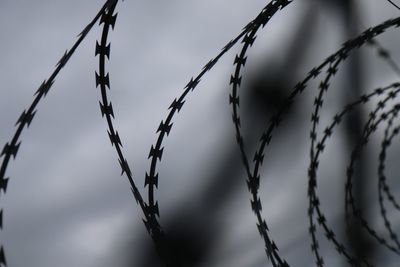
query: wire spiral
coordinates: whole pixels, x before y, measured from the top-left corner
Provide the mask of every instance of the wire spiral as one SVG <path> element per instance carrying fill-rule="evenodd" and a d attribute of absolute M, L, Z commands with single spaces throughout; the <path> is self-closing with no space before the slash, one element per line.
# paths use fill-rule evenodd
<path fill-rule="evenodd" d="M 294 1 L 288 0 L 274 0 L 268 3 L 255 18 L 244 27 L 240 33 L 223 47 L 219 54 L 208 62 L 197 76 L 192 77 L 184 88 L 182 93 L 172 101 L 167 116 L 161 122 L 156 130 L 157 138 L 151 147 L 148 157 L 150 163 L 144 179 L 144 186 L 147 190 L 147 200 L 144 199 L 136 185 L 132 169 L 123 153 L 121 138 L 113 123 L 115 116 L 113 107 L 108 92 L 110 88 L 110 76 L 106 69 L 106 61 L 110 59 L 111 45 L 109 39 L 110 31 L 114 29 L 117 17 L 116 8 L 119 0 L 108 0 L 89 24 L 81 32 L 75 44 L 61 58 L 49 78 L 39 87 L 31 104 L 21 115 L 16 124 L 17 128 L 15 134 L 4 147 L 1 154 L 2 160 L 0 171 L 0 193 L 5 193 L 9 179 L 6 175 L 6 170 L 11 158 L 15 158 L 21 143 L 20 138 L 22 131 L 30 125 L 36 113 L 39 102 L 47 95 L 60 71 L 68 62 L 78 47 L 98 21 L 102 26 L 101 39 L 96 41 L 95 56 L 99 57 L 99 68 L 95 75 L 96 88 L 100 87 L 100 111 L 107 124 L 107 132 L 112 145 L 115 149 L 121 169 L 121 174 L 127 177 L 133 196 L 143 213 L 145 227 L 152 238 L 163 262 L 167 266 L 177 266 L 169 255 L 168 238 L 159 221 L 159 205 L 155 195 L 159 182 L 158 164 L 162 159 L 164 148 L 163 143 L 171 133 L 175 117 L 182 109 L 190 93 L 194 91 L 203 78 L 229 50 L 241 41 L 241 49 L 234 59 L 234 73 L 230 76 L 229 83 L 231 90 L 229 96 L 236 139 L 246 174 L 246 184 L 251 197 L 251 208 L 256 217 L 258 231 L 264 242 L 266 255 L 273 267 L 290 266 L 278 249 L 278 243 L 272 239 L 267 222 L 262 215 L 262 203 L 260 193 L 261 169 L 275 130 L 279 127 L 297 99 L 301 95 L 309 88 L 309 84 L 322 76 L 314 102 L 311 118 L 309 166 L 307 171 L 308 177 L 308 218 L 312 252 L 317 266 L 324 266 L 324 258 L 319 248 L 318 235 L 319 230 L 325 234 L 326 238 L 341 256 L 352 266 L 373 266 L 370 259 L 357 257 L 337 235 L 327 220 L 327 216 L 321 206 L 318 190 L 318 173 L 323 152 L 338 126 L 356 109 L 371 103 L 378 99 L 375 109 L 370 113 L 362 131 L 362 139 L 353 147 L 346 173 L 345 194 L 345 210 L 347 226 L 349 230 L 353 217 L 367 233 L 382 246 L 396 254 L 400 254 L 400 242 L 394 228 L 394 223 L 389 220 L 385 198 L 396 210 L 400 211 L 400 205 L 386 179 L 386 162 L 388 150 L 393 140 L 400 133 L 400 125 L 395 123 L 400 109 L 400 103 L 396 102 L 400 89 L 400 83 L 394 83 L 362 95 L 356 100 L 348 104 L 334 116 L 332 120 L 323 130 L 319 129 L 321 112 L 333 79 L 351 53 L 366 45 L 370 45 L 378 52 L 378 56 L 388 63 L 393 71 L 400 74 L 400 69 L 387 50 L 374 39 L 389 29 L 400 26 L 400 18 L 391 19 L 367 30 L 357 37 L 346 42 L 340 49 L 314 68 L 294 87 L 277 113 L 273 115 L 262 133 L 252 161 L 247 154 L 241 128 L 240 103 L 239 90 L 242 83 L 242 74 L 248 60 L 248 53 L 256 41 L 257 33 L 267 25 L 273 17 Z M 386 123 L 378 157 L 377 184 L 379 210 L 390 241 L 371 226 L 357 201 L 353 191 L 355 167 L 371 137 L 383 123 Z M 0 266 L 7 266 L 4 250 L 0 245 Z M 0 210 L 0 229 L 3 228 L 3 211 Z"/>

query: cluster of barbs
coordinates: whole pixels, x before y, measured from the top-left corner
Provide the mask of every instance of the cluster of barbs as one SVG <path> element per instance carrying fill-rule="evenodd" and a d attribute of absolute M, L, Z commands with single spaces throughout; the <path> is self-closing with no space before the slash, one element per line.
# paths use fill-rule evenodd
<path fill-rule="evenodd" d="M 400 27 L 400 18 L 392 19 L 367 30 L 356 38 L 345 43 L 342 48 L 328 58 L 320 65 L 312 69 L 303 81 L 296 85 L 280 109 L 271 119 L 262 134 L 253 159 L 252 168 L 245 149 L 245 142 L 241 133 L 241 119 L 239 115 L 239 107 L 240 99 L 238 93 L 242 79 L 241 73 L 246 64 L 248 51 L 256 40 L 258 31 L 264 27 L 276 13 L 290 4 L 293 0 L 273 0 L 264 7 L 257 17 L 245 26 L 237 37 L 228 42 L 218 55 L 207 63 L 199 74 L 190 80 L 179 97 L 175 98 L 170 106 L 168 115 L 160 124 L 157 130 L 158 136 L 149 153 L 150 167 L 145 176 L 144 186 L 148 188 L 148 201 L 144 200 L 135 183 L 131 169 L 123 153 L 121 139 L 113 124 L 114 112 L 106 90 L 110 89 L 110 77 L 106 70 L 106 59 L 110 58 L 110 44 L 108 40 L 110 29 L 114 29 L 118 15 L 114 13 L 119 0 L 108 0 L 93 19 L 78 36 L 78 40 L 62 57 L 50 77 L 44 81 L 35 94 L 33 102 L 21 115 L 16 124 L 17 129 L 10 142 L 6 144 L 1 154 L 3 158 L 0 171 L 0 192 L 6 193 L 8 179 L 5 175 L 11 157 L 16 157 L 20 144 L 20 136 L 24 128 L 29 126 L 34 117 L 38 103 L 47 95 L 60 71 L 67 63 L 77 48 L 97 22 L 99 21 L 103 28 L 100 42 L 96 42 L 95 56 L 99 56 L 99 69 L 96 73 L 96 87 L 100 87 L 101 95 L 100 105 L 101 115 L 107 120 L 108 134 L 112 145 L 116 150 L 123 175 L 127 177 L 134 197 L 143 212 L 144 217 L 143 221 L 159 252 L 162 259 L 167 266 L 173 266 L 173 262 L 168 258 L 167 238 L 159 222 L 159 208 L 155 196 L 155 190 L 158 186 L 159 175 L 157 171 L 157 165 L 161 160 L 164 149 L 163 142 L 171 132 L 174 116 L 181 111 L 187 97 L 197 86 L 205 74 L 213 68 L 220 58 L 240 41 L 242 45 L 241 51 L 235 57 L 234 62 L 235 70 L 230 79 L 232 90 L 229 96 L 229 102 L 232 107 L 232 117 L 235 128 L 237 141 L 247 176 L 247 184 L 251 197 L 251 207 L 257 219 L 257 228 L 264 241 L 266 254 L 273 266 L 290 266 L 279 254 L 278 247 L 270 236 L 266 220 L 262 216 L 262 206 L 259 194 L 260 180 L 260 169 L 266 153 L 266 149 L 272 140 L 273 132 L 280 124 L 285 115 L 290 109 L 296 97 L 302 94 L 307 88 L 309 82 L 318 78 L 325 69 L 325 76 L 319 87 L 319 92 L 314 102 L 314 111 L 311 118 L 312 126 L 310 136 L 311 140 L 308 188 L 309 207 L 308 211 L 311 248 L 315 256 L 317 266 L 323 266 L 324 262 L 319 249 L 317 235 L 317 226 L 321 227 L 327 238 L 335 247 L 339 254 L 343 255 L 352 266 L 372 266 L 367 259 L 355 259 L 348 250 L 336 237 L 334 232 L 330 227 L 321 208 L 317 191 L 317 174 L 320 157 L 327 141 L 346 114 L 350 113 L 356 106 L 369 103 L 375 97 L 386 95 L 385 99 L 378 102 L 376 109 L 371 113 L 363 132 L 363 140 L 353 150 L 349 167 L 347 171 L 346 194 L 346 213 L 350 212 L 360 220 L 362 226 L 380 243 L 396 253 L 400 254 L 400 243 L 386 214 L 383 198 L 386 196 L 396 209 L 400 210 L 400 206 L 393 195 L 386 181 L 385 168 L 386 153 L 392 140 L 400 131 L 400 126 L 393 126 L 394 121 L 400 110 L 400 103 L 388 107 L 387 103 L 395 99 L 400 90 L 400 83 L 395 83 L 386 87 L 377 89 L 371 93 L 360 96 L 359 100 L 349 104 L 333 118 L 332 122 L 324 131 L 322 137 L 318 139 L 317 128 L 325 94 L 329 89 L 330 81 L 351 52 L 366 44 L 374 46 L 378 51 L 380 56 L 388 62 L 396 71 L 397 67 L 387 51 L 373 39 L 391 27 Z M 358 160 L 361 150 L 367 143 L 370 136 L 383 121 L 387 123 L 379 157 L 379 198 L 380 210 L 391 239 L 396 245 L 392 245 L 373 230 L 363 216 L 353 196 L 352 189 L 352 177 L 354 164 Z M 0 266 L 6 266 L 5 250 L 0 246 Z M 0 210 L 0 229 L 3 227 L 2 212 Z"/>

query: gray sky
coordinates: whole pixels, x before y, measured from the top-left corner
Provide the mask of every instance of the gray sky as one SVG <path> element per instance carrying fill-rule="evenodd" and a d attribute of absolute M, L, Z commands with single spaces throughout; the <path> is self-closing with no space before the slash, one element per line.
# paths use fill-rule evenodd
<path fill-rule="evenodd" d="M 126 177 L 121 177 L 116 154 L 108 139 L 105 120 L 101 118 L 99 108 L 100 90 L 95 88 L 95 73 L 99 64 L 94 55 L 95 41 L 101 37 L 101 29 L 96 26 L 60 74 L 48 95 L 39 105 L 37 113 L 31 125 L 22 135 L 22 144 L 16 160 L 10 162 L 7 172 L 10 179 L 7 195 L 1 197 L 1 206 L 4 210 L 4 229 L 0 234 L 0 242 L 4 245 L 9 266 L 117 266 L 120 249 L 133 249 L 133 256 L 141 254 L 139 242 L 144 229 L 141 219 L 142 214 L 132 197 Z M 117 25 L 111 35 L 111 61 L 107 63 L 111 81 L 110 95 L 116 116 L 115 125 L 121 137 L 126 157 L 133 168 L 136 183 L 143 193 L 144 174 L 149 167 L 148 152 L 156 137 L 155 132 L 173 99 L 178 96 L 191 77 L 197 74 L 205 64 L 257 14 L 265 4 L 265 0 L 141 1 L 128 0 L 119 3 Z M 58 60 L 103 4 L 103 0 L 81 1 L 44 0 L 40 1 L 0 0 L 0 80 L 0 144 L 8 142 L 15 130 L 13 126 L 21 113 L 31 103 L 33 94 L 44 79 L 48 77 Z M 235 140 L 228 101 L 228 82 L 233 69 L 232 63 L 237 49 L 233 49 L 219 63 L 189 98 L 183 112 L 176 117 L 172 134 L 165 142 L 166 147 L 160 167 L 160 184 L 157 192 L 162 216 L 195 194 L 206 183 L 201 174 L 224 154 L 224 148 L 235 144 Z M 284 151 L 298 145 L 290 159 L 296 159 L 293 169 L 282 172 L 283 167 L 276 162 L 267 182 L 262 185 L 264 213 L 269 220 L 274 238 L 280 241 L 282 252 L 294 266 L 305 266 L 312 261 L 307 234 L 306 201 L 306 184 L 307 144 L 288 143 Z M 266 266 L 262 242 L 257 233 L 246 190 L 244 186 L 226 212 L 226 232 L 220 245 L 210 261 L 212 266 Z M 250 56 L 256 64 L 262 58 L 275 57 L 279 48 L 284 47 L 302 13 L 311 2 L 299 0 L 277 17 L 263 33 Z M 318 18 L 319 45 L 315 46 L 307 67 L 314 66 L 338 48 L 343 39 L 334 24 L 335 18 L 325 9 Z M 364 25 L 373 25 L 396 15 L 392 8 L 382 1 L 362 1 Z M 382 80 L 394 79 L 394 75 L 371 68 L 370 83 L 374 86 Z M 333 266 L 340 264 L 332 247 L 324 246 Z M 341 188 L 342 184 L 336 184 L 331 180 L 326 181 L 327 188 Z M 306 123 L 310 114 L 306 110 L 300 116 Z M 340 157 L 340 153 L 333 148 L 332 157 Z M 386 38 L 393 45 L 394 39 L 389 34 Z M 306 139 L 308 128 L 304 126 L 302 130 Z M 335 221 L 335 211 L 330 218 Z M 270 188 L 286 188 L 277 191 Z"/>

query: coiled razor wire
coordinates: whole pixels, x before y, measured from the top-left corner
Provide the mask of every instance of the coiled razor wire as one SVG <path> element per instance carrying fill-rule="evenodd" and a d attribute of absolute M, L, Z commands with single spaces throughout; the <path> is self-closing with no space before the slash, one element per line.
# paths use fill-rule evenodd
<path fill-rule="evenodd" d="M 102 15 L 110 6 L 114 4 L 117 0 L 107 0 L 91 22 L 86 26 L 78 36 L 78 38 L 70 50 L 66 50 L 64 54 L 58 62 L 55 69 L 48 79 L 43 82 L 35 93 L 33 102 L 31 104 L 27 109 L 23 111 L 16 123 L 17 128 L 11 140 L 5 144 L 0 156 L 3 157 L 0 169 L 0 195 L 2 191 L 5 195 L 9 179 L 6 175 L 6 170 L 10 161 L 11 157 L 16 158 L 21 143 L 20 138 L 21 134 L 25 127 L 29 127 L 36 113 L 36 108 L 39 103 L 47 94 L 50 90 L 62 68 L 66 65 L 76 50 Z M 0 266 L 6 266 L 6 260 L 3 246 L 0 243 Z M 0 214 L 0 229 L 3 229 L 3 213 L 1 209 Z"/>
<path fill-rule="evenodd" d="M 21 115 L 16 124 L 17 129 L 10 142 L 6 143 L 1 154 L 3 158 L 0 170 L 0 193 L 6 191 L 9 178 L 6 178 L 6 170 L 11 157 L 15 158 L 21 143 L 20 136 L 25 127 L 29 127 L 36 113 L 38 103 L 47 95 L 61 69 L 65 66 L 80 44 L 98 21 L 103 25 L 100 42 L 96 42 L 95 55 L 99 57 L 99 68 L 95 75 L 96 87 L 100 87 L 101 96 L 100 105 L 101 116 L 106 119 L 110 141 L 116 151 L 122 172 L 128 178 L 134 198 L 142 210 L 144 217 L 143 221 L 159 252 L 166 266 L 174 266 L 168 255 L 168 243 L 161 226 L 158 221 L 159 213 L 158 203 L 155 198 L 155 190 L 158 186 L 159 175 L 157 171 L 157 164 L 161 160 L 164 149 L 163 142 L 171 132 L 174 116 L 181 111 L 187 97 L 197 86 L 205 74 L 211 70 L 222 56 L 241 40 L 242 44 L 241 52 L 235 56 L 234 62 L 235 70 L 230 79 L 232 91 L 229 95 L 229 102 L 232 107 L 232 118 L 236 133 L 236 138 L 246 173 L 248 190 L 251 194 L 251 207 L 257 218 L 257 228 L 264 241 L 266 254 L 272 266 L 290 266 L 279 253 L 278 247 L 270 236 L 267 222 L 262 216 L 262 206 L 259 194 L 260 180 L 260 168 L 263 163 L 267 148 L 272 141 L 273 131 L 279 126 L 285 115 L 290 109 L 296 98 L 306 90 L 310 81 L 318 78 L 324 69 L 326 73 L 318 88 L 319 92 L 314 101 L 314 110 L 311 117 L 310 148 L 310 165 L 308 171 L 308 193 L 309 205 L 308 212 L 311 247 L 317 266 L 324 266 L 324 260 L 319 250 L 317 234 L 317 226 L 321 227 L 328 241 L 332 243 L 339 255 L 345 257 L 351 266 L 373 266 L 367 259 L 356 259 L 341 241 L 337 239 L 334 231 L 329 225 L 325 215 L 320 207 L 320 202 L 317 192 L 317 173 L 321 156 L 328 140 L 347 114 L 351 113 L 356 107 L 370 103 L 372 99 L 387 96 L 379 101 L 364 127 L 362 139 L 354 148 L 351 154 L 345 189 L 345 208 L 347 221 L 352 216 L 356 217 L 364 229 L 383 246 L 396 254 L 400 254 L 400 243 L 387 214 L 384 200 L 385 196 L 397 211 L 400 207 L 386 180 L 385 165 L 387 151 L 393 139 L 400 131 L 400 126 L 392 127 L 398 115 L 400 104 L 396 102 L 392 105 L 400 90 L 400 83 L 395 83 L 360 96 L 358 100 L 346 105 L 343 110 L 337 113 L 323 132 L 322 138 L 318 138 L 318 129 L 320 113 L 322 109 L 326 92 L 330 89 L 330 82 L 348 56 L 350 52 L 368 44 L 377 49 L 379 57 L 385 60 L 396 73 L 400 73 L 399 68 L 386 49 L 381 46 L 374 38 L 391 28 L 400 26 L 400 18 L 392 19 L 365 31 L 359 36 L 347 42 L 335 53 L 318 66 L 312 69 L 304 79 L 296 85 L 280 109 L 270 120 L 262 134 L 253 159 L 253 169 L 245 151 L 245 144 L 241 131 L 241 119 L 239 113 L 240 100 L 238 92 L 242 79 L 241 73 L 247 61 L 247 54 L 257 38 L 257 32 L 266 26 L 273 16 L 292 2 L 291 0 L 274 0 L 267 4 L 256 18 L 246 25 L 237 37 L 228 42 L 218 55 L 207 63 L 199 74 L 189 81 L 181 95 L 173 100 L 166 118 L 162 120 L 157 130 L 158 136 L 149 153 L 150 167 L 145 176 L 144 186 L 148 188 L 148 198 L 146 203 L 134 181 L 132 170 L 122 151 L 122 143 L 118 132 L 113 125 L 114 113 L 112 105 L 107 94 L 107 88 L 110 89 L 110 77 L 106 70 L 106 59 L 110 58 L 111 47 L 108 39 L 109 31 L 115 27 L 117 16 L 114 12 L 119 0 L 108 0 L 93 19 L 78 36 L 77 40 L 70 50 L 67 50 L 57 64 L 55 69 L 48 79 L 44 81 L 35 94 L 33 102 Z M 382 122 L 387 122 L 378 159 L 378 195 L 380 212 L 390 237 L 391 242 L 380 236 L 368 223 L 357 204 L 352 192 L 354 167 L 370 137 Z M 6 266 L 6 260 L 3 246 L 0 245 L 0 266 Z M 3 213 L 0 209 L 0 228 L 3 228 Z"/>
<path fill-rule="evenodd" d="M 323 227 L 329 241 L 332 241 L 339 253 L 344 255 L 348 259 L 349 263 L 356 266 L 360 265 L 350 254 L 345 248 L 335 237 L 333 230 L 329 228 L 326 222 L 325 216 L 321 211 L 319 207 L 319 201 L 315 193 L 316 185 L 316 176 L 315 172 L 318 166 L 318 160 L 314 158 L 315 150 L 317 150 L 317 156 L 323 151 L 325 139 L 331 135 L 334 126 L 340 122 L 342 116 L 347 113 L 347 109 L 351 109 L 351 105 L 346 107 L 346 112 L 337 116 L 335 124 L 325 130 L 325 135 L 323 141 L 316 144 L 317 134 L 317 125 L 319 122 L 319 112 L 322 107 L 324 94 L 329 88 L 329 81 L 335 75 L 338 70 L 338 65 L 347 58 L 349 52 L 360 47 L 366 43 L 374 45 L 378 50 L 380 56 L 386 60 L 393 69 L 397 72 L 397 66 L 385 51 L 373 38 L 382 33 L 388 28 L 394 26 L 399 27 L 399 20 L 391 20 L 373 28 L 369 29 L 357 38 L 344 44 L 340 50 L 326 59 L 322 64 L 311 70 L 308 76 L 301 82 L 297 84 L 278 113 L 273 116 L 266 131 L 264 131 L 261 137 L 259 147 L 254 156 L 254 171 L 250 172 L 250 164 L 244 148 L 244 141 L 241 132 L 241 121 L 238 111 L 240 101 L 237 91 L 241 84 L 242 78 L 240 75 L 242 66 L 245 66 L 247 60 L 246 53 L 255 41 L 258 28 L 254 28 L 251 32 L 247 34 L 243 40 L 244 45 L 240 53 L 236 55 L 234 62 L 235 71 L 230 80 L 232 87 L 232 92 L 229 97 L 229 101 L 232 106 L 232 117 L 236 132 L 236 139 L 238 143 L 248 178 L 247 183 L 249 191 L 252 195 L 251 206 L 257 218 L 257 227 L 265 242 L 267 256 L 271 259 L 273 266 L 287 266 L 286 262 L 282 260 L 278 253 L 278 249 L 275 243 L 269 236 L 267 223 L 261 216 L 262 207 L 258 192 L 260 184 L 260 178 L 259 169 L 263 162 L 265 155 L 264 149 L 271 143 L 273 130 L 279 126 L 285 113 L 291 108 L 295 97 L 301 94 L 307 87 L 309 81 L 318 77 L 323 69 L 328 66 L 326 78 L 321 83 L 319 87 L 319 94 L 314 101 L 315 109 L 311 119 L 313 125 L 310 136 L 312 142 L 311 149 L 311 164 L 309 172 L 309 192 L 310 206 L 309 210 L 310 226 L 310 233 L 312 241 L 312 249 L 316 258 L 316 262 L 317 266 L 323 266 L 323 261 L 318 249 L 318 242 L 316 236 L 316 228 L 314 220 L 314 210 L 316 210 L 318 223 Z M 384 239 L 378 237 L 374 231 L 370 229 L 367 223 L 362 224 L 368 230 L 370 234 L 377 238 L 380 243 L 384 244 L 393 251 L 393 248 L 385 243 Z M 368 102 L 371 96 L 363 95 L 364 101 Z M 354 197 L 349 201 L 355 205 Z M 361 222 L 366 221 L 360 217 Z M 366 263 L 368 267 L 371 264 Z"/>

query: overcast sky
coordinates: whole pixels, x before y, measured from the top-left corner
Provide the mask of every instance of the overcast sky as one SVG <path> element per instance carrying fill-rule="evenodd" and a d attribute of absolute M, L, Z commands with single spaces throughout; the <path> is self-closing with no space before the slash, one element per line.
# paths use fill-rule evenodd
<path fill-rule="evenodd" d="M 107 137 L 106 121 L 102 119 L 99 108 L 100 90 L 95 87 L 95 72 L 98 68 L 98 60 L 94 54 L 95 43 L 102 33 L 97 24 L 60 74 L 48 95 L 38 106 L 38 111 L 31 125 L 22 135 L 22 143 L 16 160 L 10 162 L 7 173 L 10 178 L 7 194 L 1 196 L 1 206 L 4 210 L 4 229 L 0 234 L 0 240 L 4 246 L 9 266 L 83 266 L 87 267 L 114 266 L 121 264 L 121 251 L 129 251 L 134 259 L 141 254 L 140 243 L 145 233 L 141 213 L 132 196 L 126 176 L 121 176 L 116 154 Z M 110 97 L 114 107 L 115 123 L 122 140 L 124 152 L 132 168 L 138 186 L 146 197 L 147 192 L 143 189 L 144 175 L 149 166 L 147 158 L 151 145 L 156 139 L 156 130 L 173 99 L 178 96 L 191 77 L 197 75 L 208 61 L 252 19 L 267 5 L 265 0 L 140 1 L 126 0 L 117 4 L 118 17 L 115 29 L 111 34 L 111 59 L 107 64 L 111 82 Z M 91 20 L 103 4 L 103 0 L 80 1 L 44 0 L 39 1 L 15 0 L 0 0 L 0 145 L 7 143 L 15 131 L 14 125 L 23 110 L 29 106 L 38 87 L 51 73 L 55 65 L 66 49 L 71 47 L 76 37 Z M 212 72 L 206 75 L 201 85 L 190 95 L 182 112 L 176 117 L 173 131 L 165 143 L 165 149 L 160 169 L 160 184 L 156 194 L 159 201 L 161 217 L 194 196 L 209 182 L 206 175 L 235 144 L 235 136 L 228 99 L 230 74 L 234 71 L 232 64 L 237 48 L 223 58 Z M 308 143 L 289 139 L 282 151 L 292 151 L 287 160 L 294 160 L 290 169 L 280 161 L 275 162 L 266 182 L 262 185 L 264 213 L 270 224 L 271 231 L 283 254 L 293 266 L 306 266 L 314 261 L 310 252 L 307 231 L 306 167 L 308 163 Z M 211 266 L 266 266 L 263 244 L 255 226 L 256 219 L 251 212 L 244 181 L 233 201 L 227 206 L 223 221 L 226 226 L 216 251 L 209 261 Z M 250 69 L 265 60 L 281 60 L 280 52 L 289 46 L 288 41 L 301 17 L 314 2 L 310 0 L 298 0 L 278 15 L 262 33 L 248 63 Z M 304 76 L 311 67 L 318 64 L 344 41 L 336 16 L 327 8 L 318 10 L 315 42 L 300 77 Z M 384 1 L 366 0 L 360 1 L 363 25 L 373 25 L 398 14 Z M 395 81 L 395 74 L 371 65 L 367 81 L 370 89 L 384 81 Z M 333 188 L 341 190 L 343 185 L 330 179 L 321 194 L 334 197 Z M 341 263 L 332 247 L 323 245 L 326 250 L 325 255 L 333 266 Z M 309 132 L 306 124 L 297 129 L 306 140 Z M 389 34 L 383 40 L 395 47 L 396 39 Z M 307 123 L 309 119 L 308 108 L 298 116 Z M 332 158 L 340 158 L 341 154 L 332 146 Z M 333 223 L 339 219 L 333 210 L 330 215 Z M 393 57 L 400 56 L 399 50 L 394 50 Z M 326 207 L 333 208 L 329 200 Z"/>

